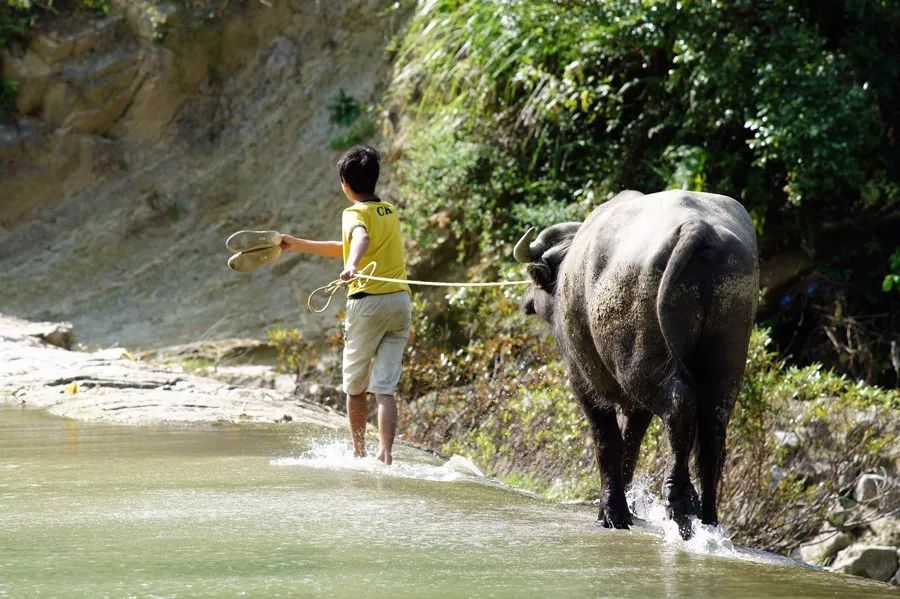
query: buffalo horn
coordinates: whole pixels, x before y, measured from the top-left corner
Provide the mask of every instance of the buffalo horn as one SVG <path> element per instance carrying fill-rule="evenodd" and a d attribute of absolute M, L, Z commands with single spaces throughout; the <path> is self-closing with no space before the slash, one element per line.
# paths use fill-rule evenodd
<path fill-rule="evenodd" d="M 531 226 L 517 243 L 514 248 L 513 255 L 517 262 L 527 264 L 534 262 L 533 258 L 530 251 L 530 245 L 534 240 L 536 236 L 536 228 Z"/>

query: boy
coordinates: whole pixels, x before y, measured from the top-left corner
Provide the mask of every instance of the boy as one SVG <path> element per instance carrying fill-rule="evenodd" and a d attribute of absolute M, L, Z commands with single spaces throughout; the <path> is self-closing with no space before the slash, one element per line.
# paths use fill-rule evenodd
<path fill-rule="evenodd" d="M 392 461 L 392 447 L 396 431 L 397 413 L 395 392 L 401 373 L 402 356 L 410 329 L 411 313 L 410 290 L 407 284 L 354 279 L 357 272 L 372 262 L 376 263 L 375 275 L 405 280 L 407 276 L 397 208 L 375 195 L 375 187 L 380 173 L 379 154 L 369 146 L 357 145 L 346 152 L 337 165 L 343 192 L 352 205 L 342 213 L 342 241 L 312 241 L 284 235 L 281 244 L 282 251 L 305 252 L 327 257 L 343 258 L 344 268 L 339 277 L 350 284 L 346 311 L 343 358 L 343 388 L 347 396 L 346 404 L 350 431 L 356 457 L 365 457 L 364 437 L 367 420 L 366 392 L 374 393 L 378 404 L 378 430 L 379 444 L 378 459 L 389 465 Z"/>

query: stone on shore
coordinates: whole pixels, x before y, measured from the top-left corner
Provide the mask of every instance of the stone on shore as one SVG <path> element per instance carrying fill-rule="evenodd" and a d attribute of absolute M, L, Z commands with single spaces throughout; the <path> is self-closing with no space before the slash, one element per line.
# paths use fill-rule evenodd
<path fill-rule="evenodd" d="M 895 575 L 898 569 L 898 554 L 896 548 L 888 546 L 858 545 L 853 545 L 838 553 L 832 567 L 833 571 L 857 575 L 876 580 L 887 582 Z"/>

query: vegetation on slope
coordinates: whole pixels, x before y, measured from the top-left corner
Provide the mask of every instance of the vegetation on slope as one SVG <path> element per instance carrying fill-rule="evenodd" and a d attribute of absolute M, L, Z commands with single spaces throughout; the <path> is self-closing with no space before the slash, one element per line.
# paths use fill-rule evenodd
<path fill-rule="evenodd" d="M 822 361 L 871 382 L 895 385 L 897 373 L 891 362 L 891 344 L 900 329 L 900 286 L 893 285 L 899 253 L 895 231 L 900 224 L 900 153 L 895 136 L 900 127 L 900 6 L 892 2 L 676 2 L 667 0 L 586 2 L 438 0 L 422 3 L 398 48 L 398 72 L 393 89 L 396 102 L 410 107 L 406 156 L 399 164 L 410 232 L 433 253 L 453 239 L 462 258 L 498 254 L 528 226 L 577 219 L 625 187 L 649 192 L 674 187 L 714 191 L 735 197 L 749 209 L 759 233 L 764 260 L 788 251 L 801 251 L 813 259 L 814 273 L 780 289 L 770 289 L 763 312 L 775 334 L 777 346 L 803 362 Z"/>

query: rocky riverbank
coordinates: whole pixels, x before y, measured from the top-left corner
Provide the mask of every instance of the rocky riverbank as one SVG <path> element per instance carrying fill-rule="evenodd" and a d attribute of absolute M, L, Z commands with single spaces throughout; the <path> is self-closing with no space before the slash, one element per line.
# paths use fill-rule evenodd
<path fill-rule="evenodd" d="M 65 323 L 34 323 L 0 315 L 0 401 L 47 409 L 50 413 L 69 418 L 127 424 L 221 422 L 263 423 L 280 422 L 306 423 L 337 429 L 345 427 L 343 416 L 334 411 L 273 389 L 245 387 L 186 372 L 182 369 L 141 361 L 124 348 L 111 348 L 90 353 L 69 348 L 73 340 L 72 326 Z"/>

